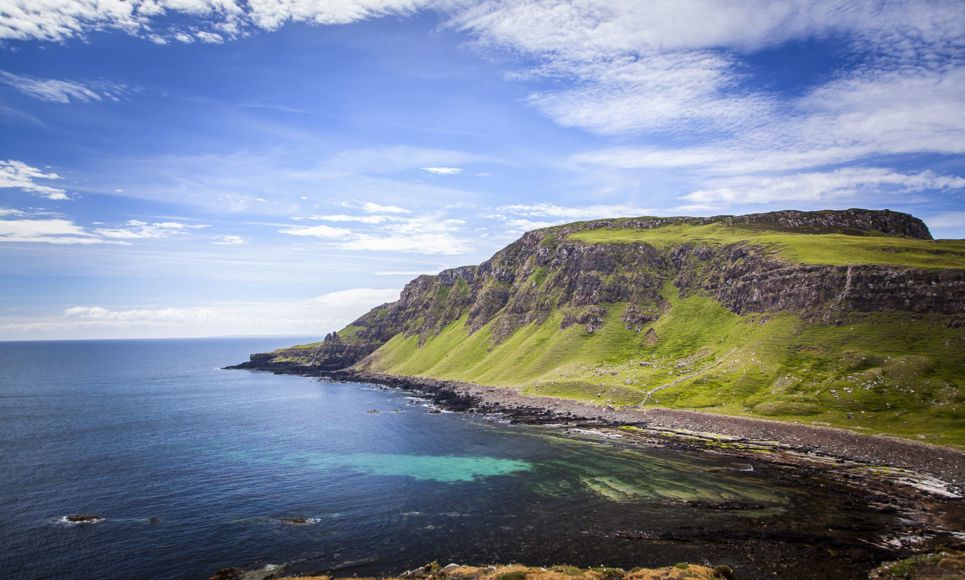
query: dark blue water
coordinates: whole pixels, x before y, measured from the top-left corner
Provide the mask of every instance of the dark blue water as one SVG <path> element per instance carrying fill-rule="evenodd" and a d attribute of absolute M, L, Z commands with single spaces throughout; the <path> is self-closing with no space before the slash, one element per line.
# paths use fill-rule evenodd
<path fill-rule="evenodd" d="M 631 448 L 589 435 L 572 435 L 555 428 L 512 426 L 487 418 L 436 412 L 404 393 L 358 384 L 334 384 L 314 379 L 219 369 L 253 353 L 292 343 L 291 339 L 224 339 L 220 340 L 0 343 L 0 576 L 8 578 L 206 578 L 221 567 L 284 565 L 287 572 L 338 571 L 339 575 L 392 573 L 433 561 L 639 566 L 708 561 L 732 564 L 747 577 L 848 578 L 879 557 L 862 542 L 893 524 L 829 482 L 803 479 L 763 466 L 703 453 Z M 69 525 L 63 516 L 87 512 L 107 518 L 99 524 Z M 283 518 L 305 518 L 307 525 L 289 525 Z M 721 505 L 743 505 L 745 509 L 720 509 Z"/>

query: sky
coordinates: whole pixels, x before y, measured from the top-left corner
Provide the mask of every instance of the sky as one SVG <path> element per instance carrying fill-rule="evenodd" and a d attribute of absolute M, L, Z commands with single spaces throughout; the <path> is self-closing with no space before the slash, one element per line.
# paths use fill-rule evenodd
<path fill-rule="evenodd" d="M 959 1 L 709 0 L 0 0 L 0 340 L 261 335 L 323 336 L 376 305 L 396 299 L 403 285 L 416 275 L 482 261 L 528 230 L 576 220 L 615 216 L 735 214 L 782 209 L 889 208 L 922 217 L 936 237 L 965 239 L 965 3 Z"/>

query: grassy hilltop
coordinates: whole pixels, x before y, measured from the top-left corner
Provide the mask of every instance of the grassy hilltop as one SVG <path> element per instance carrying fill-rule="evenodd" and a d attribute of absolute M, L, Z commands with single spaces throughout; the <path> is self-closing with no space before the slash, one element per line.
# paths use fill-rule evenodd
<path fill-rule="evenodd" d="M 368 345 L 354 365 L 356 369 L 520 388 L 527 393 L 580 399 L 612 405 L 660 406 L 846 427 L 869 433 L 887 433 L 965 448 L 965 240 L 931 240 L 922 222 L 903 214 L 850 210 L 843 212 L 792 212 L 711 218 L 641 218 L 587 222 L 531 232 L 484 264 L 421 277 L 410 283 L 399 302 L 378 307 L 339 333 L 339 339 L 275 352 L 271 360 L 316 365 L 324 362 L 334 345 Z"/>

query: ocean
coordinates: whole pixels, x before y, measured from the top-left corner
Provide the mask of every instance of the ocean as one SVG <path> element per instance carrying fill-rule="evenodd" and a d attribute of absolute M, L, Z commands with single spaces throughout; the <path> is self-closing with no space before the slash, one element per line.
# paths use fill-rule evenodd
<path fill-rule="evenodd" d="M 597 435 L 549 426 L 512 425 L 500 417 L 443 412 L 411 393 L 358 384 L 220 368 L 247 359 L 248 354 L 291 344 L 295 338 L 38 342 L 0 342 L 0 578 L 207 578 L 223 567 L 265 568 L 291 573 L 332 572 L 340 576 L 396 573 L 431 562 L 561 564 L 625 567 L 667 565 L 685 561 L 730 564 L 745 578 L 853 578 L 883 556 L 866 542 L 895 524 L 894 517 L 875 512 L 833 482 L 786 472 L 775 467 L 703 452 L 633 447 Z M 73 525 L 63 519 L 70 514 L 97 514 L 104 521 Z"/>

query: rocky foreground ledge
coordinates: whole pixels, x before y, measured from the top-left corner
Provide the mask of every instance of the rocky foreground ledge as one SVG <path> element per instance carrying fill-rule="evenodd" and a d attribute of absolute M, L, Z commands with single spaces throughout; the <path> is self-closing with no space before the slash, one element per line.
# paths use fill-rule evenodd
<path fill-rule="evenodd" d="M 637 568 L 627 571 L 617 568 L 600 568 L 584 569 L 571 566 L 531 567 L 516 564 L 510 565 L 481 567 L 450 564 L 444 567 L 435 562 L 423 567 L 380 580 L 685 580 L 734 580 L 738 578 L 730 567 L 725 565 L 712 566 L 683 563 L 661 568 Z M 874 580 L 946 580 L 965 577 L 965 551 L 943 550 L 898 561 L 886 563 L 870 572 L 868 578 Z M 224 569 L 212 576 L 210 580 L 265 580 L 278 577 L 276 573 L 284 574 L 283 570 L 273 567 L 269 570 L 244 571 L 236 568 Z M 299 576 L 284 576 L 278 580 L 333 580 L 329 575 Z"/>
<path fill-rule="evenodd" d="M 423 567 L 403 573 L 395 577 L 387 577 L 380 580 L 685 580 L 732 580 L 736 578 L 731 568 L 725 565 L 713 567 L 684 563 L 662 568 L 638 568 L 628 571 L 617 568 L 600 568 L 584 569 L 570 566 L 530 567 L 517 564 L 479 567 L 450 564 L 444 567 L 435 562 Z M 260 571 L 246 572 L 233 568 L 217 572 L 210 580 L 259 580 L 278 577 L 258 575 Z M 333 580 L 328 574 L 316 576 L 284 577 L 279 580 Z"/>

